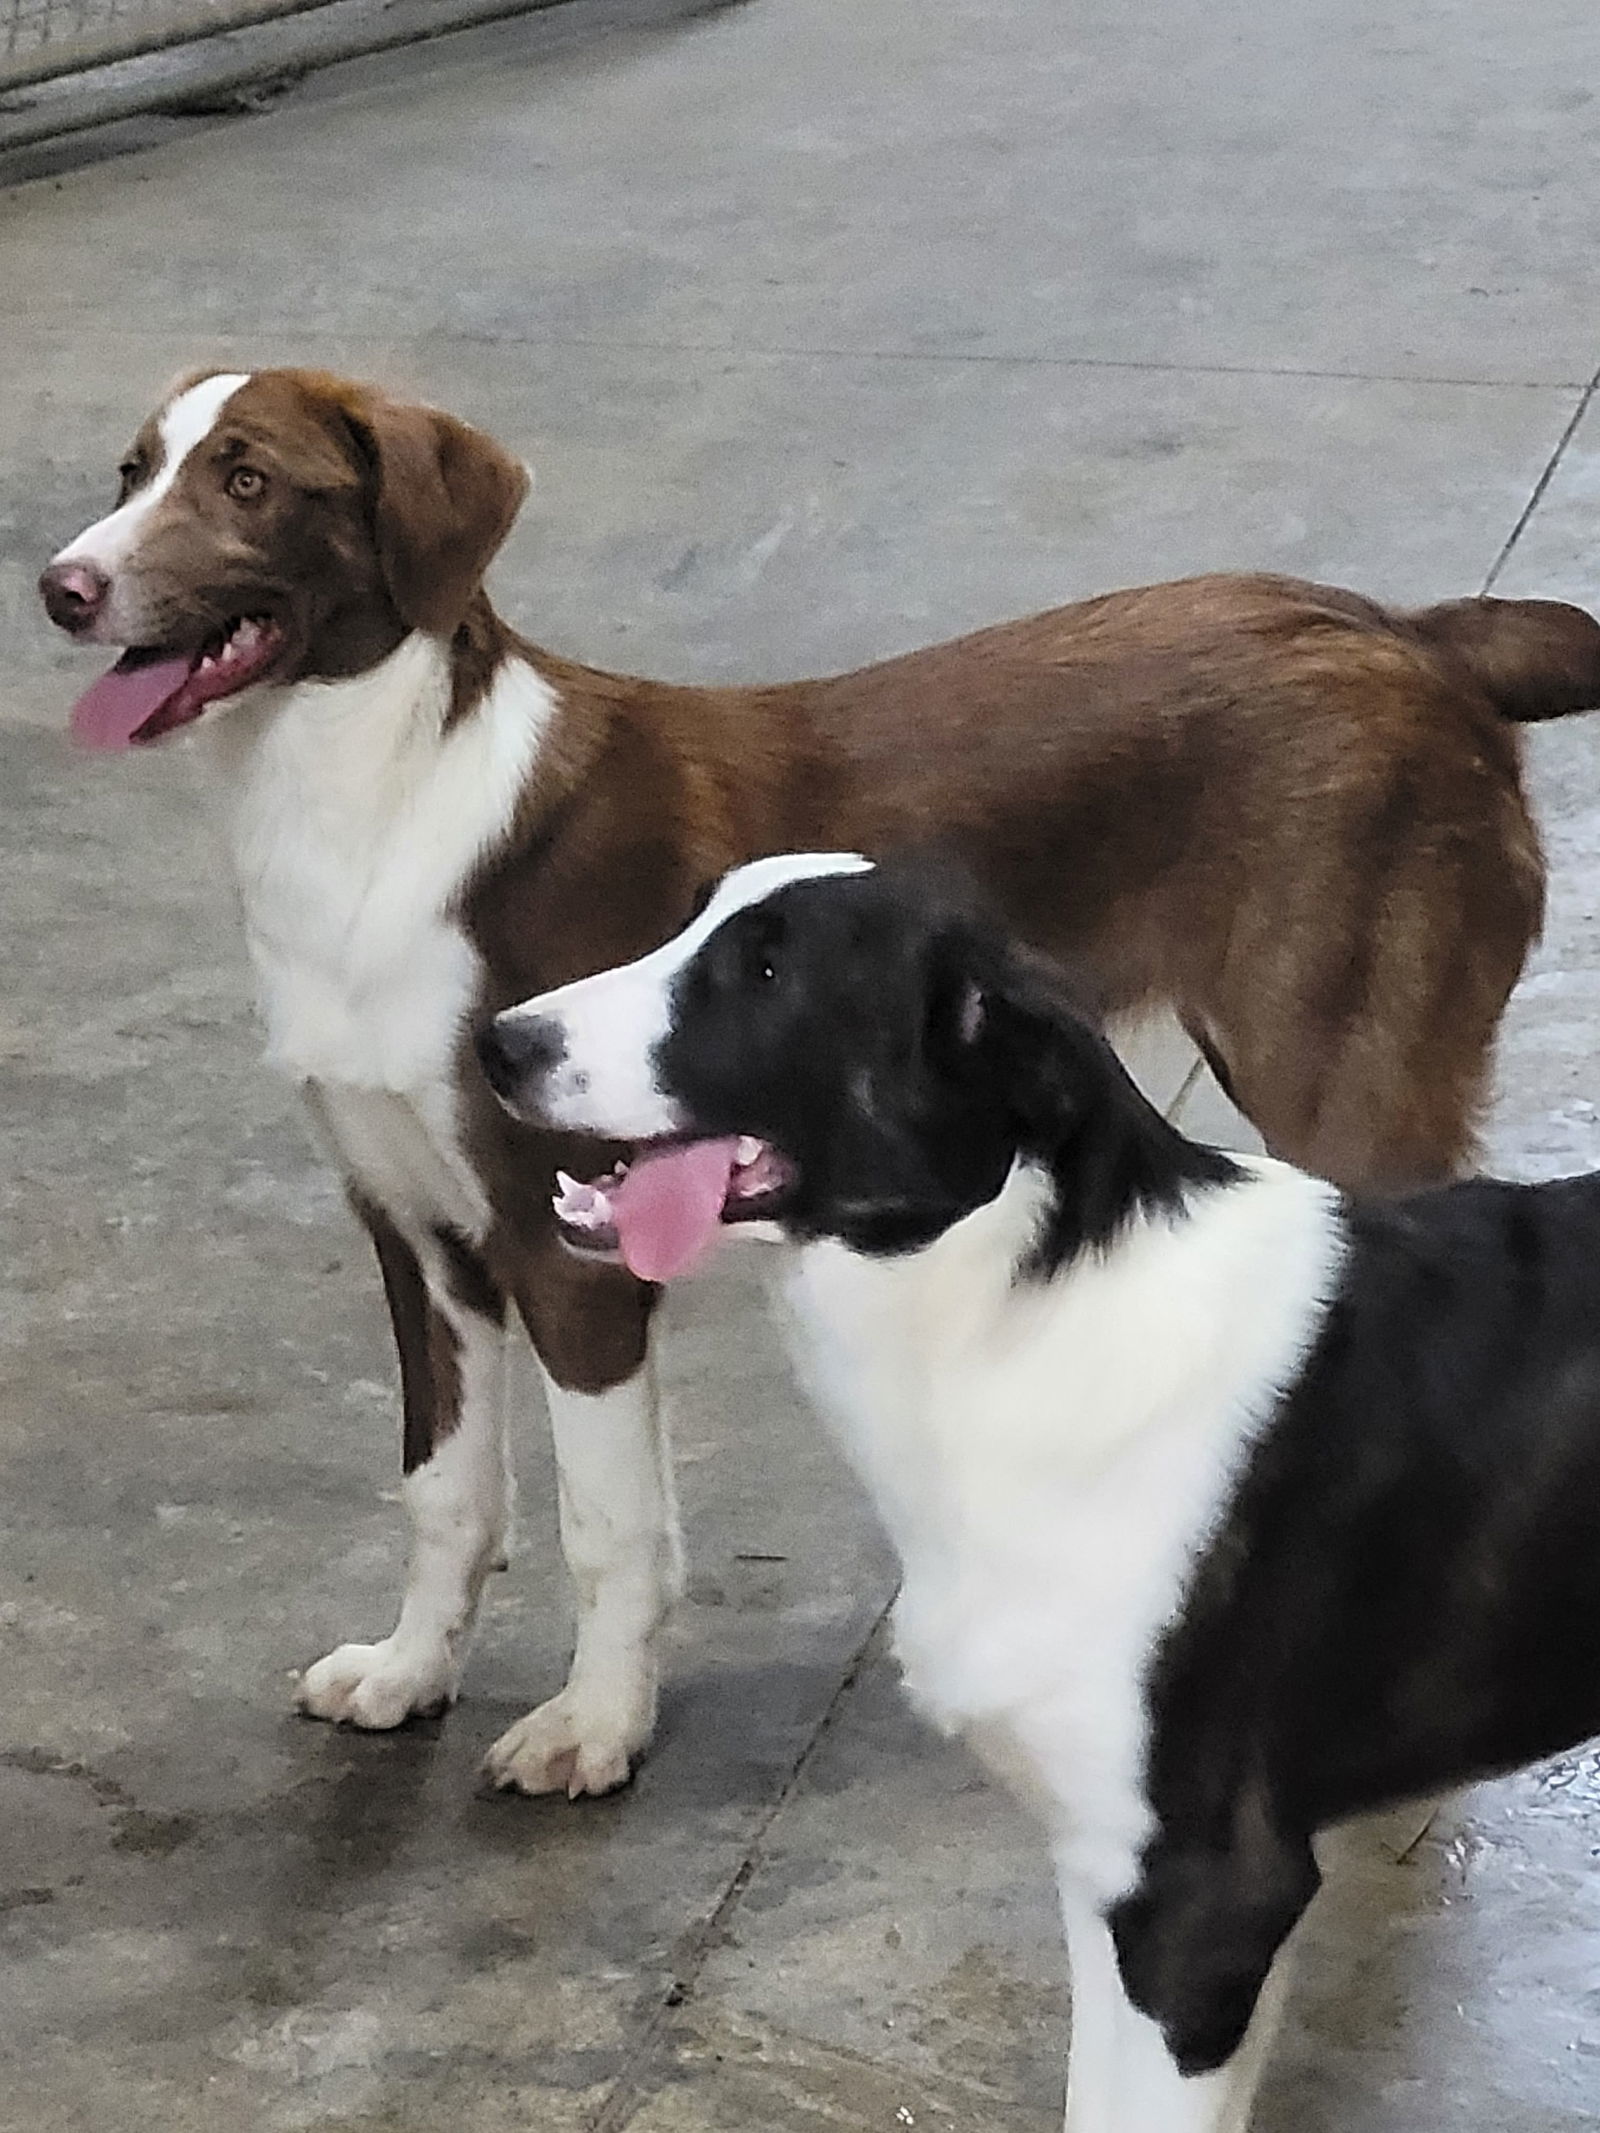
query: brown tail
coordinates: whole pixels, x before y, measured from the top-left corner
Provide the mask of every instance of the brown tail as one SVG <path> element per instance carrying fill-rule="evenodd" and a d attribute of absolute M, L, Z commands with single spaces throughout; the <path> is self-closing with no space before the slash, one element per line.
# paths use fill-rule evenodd
<path fill-rule="evenodd" d="M 1406 619 L 1426 642 L 1454 656 L 1469 669 L 1505 718 L 1519 722 L 1539 721 L 1600 707 L 1600 621 L 1576 606 L 1560 602 L 1482 597 L 1447 602 L 1414 612 Z"/>

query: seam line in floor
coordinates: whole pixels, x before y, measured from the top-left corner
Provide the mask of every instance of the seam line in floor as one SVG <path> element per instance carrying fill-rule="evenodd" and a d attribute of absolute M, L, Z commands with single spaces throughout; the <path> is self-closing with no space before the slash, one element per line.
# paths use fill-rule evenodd
<path fill-rule="evenodd" d="M 1064 355 L 1035 352 L 921 350 L 909 348 L 852 348 L 802 344 L 764 344 L 568 334 L 499 332 L 455 326 L 409 334 L 380 336 L 384 348 L 457 347 L 549 349 L 573 348 L 615 353 L 726 357 L 747 360 L 929 364 L 1123 372 L 1180 377 L 1204 376 L 1385 384 L 1480 391 L 1594 393 L 1594 378 L 1587 376 L 1549 379 L 1503 378 L 1327 367 Z M 334 342 L 347 347 L 372 337 L 357 326 L 295 329 L 267 327 L 248 335 L 256 343 Z M 80 317 L 30 324 L 25 331 L 40 338 L 69 338 L 81 332 L 89 311 Z M 123 328 L 115 337 L 120 343 L 163 342 L 172 337 L 164 329 Z M 201 332 L 197 343 L 236 346 L 245 335 Z"/>
<path fill-rule="evenodd" d="M 892 1595 L 851 1655 L 823 1711 L 765 1812 L 761 1815 L 739 1863 L 710 1912 L 681 1942 L 670 1980 L 629 2051 L 609 2093 L 590 2122 L 590 2133 L 623 2133 L 647 2099 L 647 2073 L 657 2055 L 670 2014 L 692 1997 L 705 1965 L 764 1860 L 766 1841 L 824 1743 L 830 1736 L 885 1627 L 895 1600 Z"/>
<path fill-rule="evenodd" d="M 1565 454 L 1600 386 L 1600 370 L 1597 370 L 1582 390 L 1577 405 L 1561 433 L 1546 465 L 1540 475 L 1527 502 L 1508 535 L 1484 582 L 1483 590 L 1486 595 L 1492 591 L 1546 493 Z"/>

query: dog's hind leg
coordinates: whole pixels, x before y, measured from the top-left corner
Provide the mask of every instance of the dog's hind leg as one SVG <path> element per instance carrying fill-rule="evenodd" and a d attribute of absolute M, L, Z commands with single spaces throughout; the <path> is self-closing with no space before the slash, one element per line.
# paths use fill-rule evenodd
<path fill-rule="evenodd" d="M 648 1349 L 649 1293 L 617 1276 L 585 1297 L 589 1337 L 577 1344 L 574 1309 L 547 1317 L 550 1283 L 542 1281 L 525 1295 L 524 1310 L 542 1365 L 558 1474 L 560 1532 L 576 1601 L 576 1642 L 568 1681 L 559 1694 L 514 1724 L 489 1751 L 484 1770 L 493 1784 L 532 1794 L 564 1792 L 573 1797 L 607 1792 L 624 1783 L 654 1729 L 658 1690 L 657 1637 L 683 1577 L 670 1458 L 655 1371 Z M 571 1383 L 579 1356 L 587 1383 Z"/>
<path fill-rule="evenodd" d="M 358 1199 L 356 1205 L 376 1247 L 399 1350 L 404 1408 L 404 1500 L 412 1529 L 407 1584 L 398 1622 L 380 1642 L 343 1644 L 305 1672 L 298 1703 L 308 1715 L 374 1729 L 393 1728 L 410 1716 L 440 1711 L 454 1700 L 485 1577 L 504 1552 L 510 1495 L 505 1439 L 506 1302 L 470 1244 L 444 1227 L 409 1240 L 378 1207 Z"/>
<path fill-rule="evenodd" d="M 1351 1191 L 1403 1191 L 1446 1181 L 1471 1169 L 1491 1078 L 1497 1027 L 1541 920 L 1542 870 L 1536 839 L 1519 800 L 1493 833 L 1482 825 L 1468 838 L 1438 814 L 1413 818 L 1418 796 L 1405 784 L 1392 798 L 1393 820 L 1407 831 L 1395 847 L 1378 839 L 1387 858 L 1347 879 L 1309 866 L 1281 911 L 1254 912 L 1185 1019 L 1206 1037 L 1231 1095 L 1274 1153 Z"/>

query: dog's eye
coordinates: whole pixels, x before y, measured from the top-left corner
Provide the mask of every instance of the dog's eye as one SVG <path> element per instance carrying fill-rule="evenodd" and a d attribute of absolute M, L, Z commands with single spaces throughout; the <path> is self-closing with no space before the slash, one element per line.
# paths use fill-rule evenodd
<path fill-rule="evenodd" d="M 778 971 L 778 959 L 770 936 L 758 933 L 744 943 L 740 961 L 740 977 L 745 984 L 770 984 L 776 979 Z"/>
<path fill-rule="evenodd" d="M 143 473 L 143 462 L 136 457 L 131 457 L 123 461 L 117 470 L 119 485 L 118 503 L 126 500 Z"/>
<path fill-rule="evenodd" d="M 744 988 L 773 983 L 777 979 L 779 967 L 778 960 L 769 942 L 758 938 L 743 943 L 735 966 L 737 983 Z"/>
<path fill-rule="evenodd" d="M 730 976 L 740 988 L 771 984 L 780 977 L 783 963 L 783 928 L 775 914 L 759 911 L 746 914 L 742 921 L 729 928 L 731 956 L 728 967 Z"/>
<path fill-rule="evenodd" d="M 252 501 L 259 497 L 266 485 L 266 478 L 256 469 L 246 466 L 238 466 L 231 471 L 225 484 L 226 495 L 237 501 Z"/>

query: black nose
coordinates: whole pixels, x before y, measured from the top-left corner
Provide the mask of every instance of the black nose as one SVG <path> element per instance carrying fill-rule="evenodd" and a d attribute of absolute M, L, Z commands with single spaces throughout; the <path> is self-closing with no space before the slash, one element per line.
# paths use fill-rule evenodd
<path fill-rule="evenodd" d="M 476 1044 L 479 1059 L 490 1085 L 506 1101 L 531 1093 L 529 1085 L 561 1060 L 565 1053 L 565 1042 L 558 1022 L 547 1016 L 523 1016 L 518 1010 L 511 1010 L 495 1018 L 478 1033 Z"/>
<path fill-rule="evenodd" d="M 76 634 L 90 627 L 103 606 L 110 589 L 110 578 L 95 565 L 84 562 L 55 562 L 44 571 L 39 582 L 40 593 L 50 619 L 59 627 Z"/>

